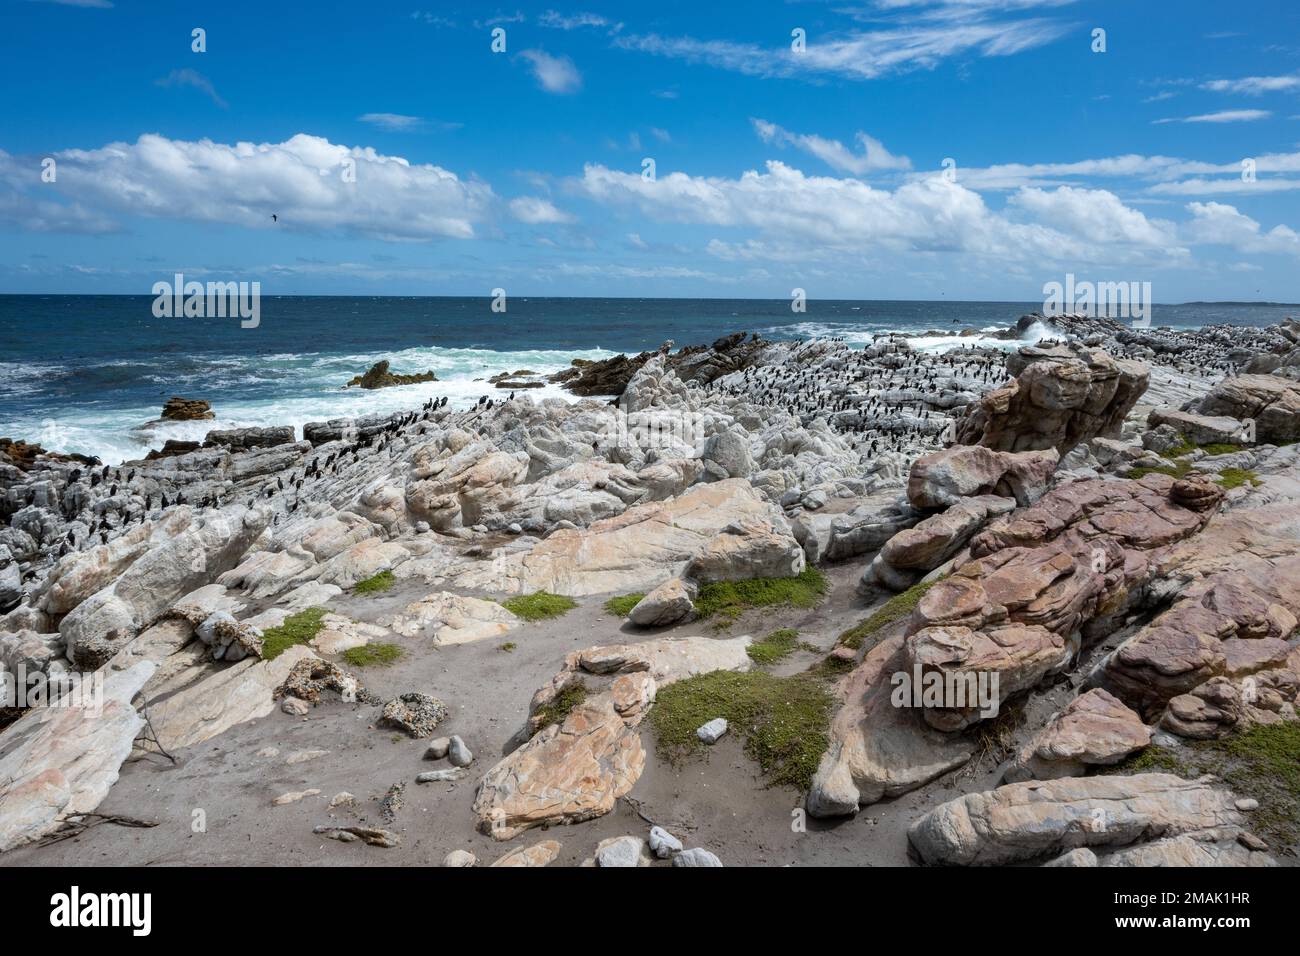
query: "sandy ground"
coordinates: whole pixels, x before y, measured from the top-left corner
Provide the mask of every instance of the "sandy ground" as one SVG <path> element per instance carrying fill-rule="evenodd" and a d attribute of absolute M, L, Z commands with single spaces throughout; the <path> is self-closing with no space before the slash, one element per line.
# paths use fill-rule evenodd
<path fill-rule="evenodd" d="M 583 599 L 579 608 L 556 620 L 525 625 L 502 638 L 442 649 L 423 639 L 396 639 L 408 652 L 395 666 L 360 671 L 368 689 L 382 698 L 417 689 L 441 697 L 451 712 L 436 734 L 459 734 L 477 755 L 469 776 L 455 784 L 416 785 L 416 773 L 450 765 L 422 759 L 428 743 L 377 725 L 378 708 L 341 703 L 332 693 L 304 719 L 274 712 L 175 755 L 176 765 L 159 756 L 130 760 L 99 811 L 157 822 L 146 830 L 106 824 L 45 847 L 25 847 L 5 855 L 8 865 L 437 865 L 451 849 L 469 849 L 485 864 L 518 847 L 553 837 L 563 845 L 557 864 L 580 864 L 606 837 L 649 832 L 644 816 L 676 833 L 686 845 L 710 848 L 728 865 L 907 865 L 906 827 L 942 798 L 995 784 L 993 773 L 957 773 L 894 801 L 873 805 L 854 818 L 829 823 L 808 819 L 806 827 L 797 826 L 798 792 L 766 786 L 734 735 L 677 769 L 656 758 L 650 729 L 642 727 L 648 757 L 644 775 L 612 814 L 581 824 L 533 830 L 502 844 L 476 831 L 471 806 L 478 778 L 497 759 L 522 722 L 534 690 L 556 673 L 566 652 L 596 644 L 633 641 L 666 634 L 712 634 L 700 623 L 656 632 L 632 631 L 603 610 L 603 596 Z M 797 627 L 801 639 L 828 650 L 842 631 L 863 618 L 866 606 L 853 589 L 865 563 L 857 561 L 829 568 L 832 593 L 817 609 L 749 612 L 723 635 L 764 634 L 779 627 Z M 428 587 L 405 581 L 383 596 L 340 598 L 331 608 L 369 621 L 423 595 Z M 401 846 L 389 849 L 342 843 L 312 834 L 313 826 L 332 823 L 382 826 L 401 834 Z M 381 818 L 380 802 L 393 784 L 405 782 L 402 805 L 391 822 Z M 778 666 L 781 673 L 801 670 L 818 657 L 801 649 Z M 312 789 L 321 791 L 286 806 L 272 804 L 283 793 Z M 355 795 L 356 807 L 329 808 L 331 798 L 343 790 Z M 314 749 L 327 752 L 299 763 L 288 758 Z M 512 653 L 499 649 L 505 639 L 518 645 Z"/>
<path fill-rule="evenodd" d="M 440 696 L 451 710 L 436 735 L 460 734 L 477 755 L 469 776 L 455 784 L 416 785 L 415 774 L 450 765 L 422 759 L 428 742 L 376 725 L 377 707 L 343 704 L 332 694 L 305 719 L 276 712 L 174 755 L 176 765 L 159 756 L 130 760 L 99 811 L 157 822 L 149 830 L 104 824 L 58 843 L 14 850 L 4 856 L 7 865 L 437 865 L 451 849 L 470 849 L 483 864 L 544 839 L 563 844 L 555 865 L 580 865 L 603 839 L 628 834 L 647 835 L 650 820 L 677 834 L 687 847 L 704 846 L 730 865 L 912 866 L 905 834 L 911 823 L 941 801 L 998 785 L 1002 771 L 997 756 L 974 762 L 900 798 L 870 805 L 854 817 L 822 822 L 800 813 L 801 795 L 789 788 L 768 787 L 734 734 L 676 769 L 655 756 L 652 731 L 642 726 L 647 758 L 644 773 L 629 795 L 604 817 L 574 825 L 537 828 L 501 844 L 476 831 L 471 806 L 478 778 L 498 758 L 524 718 L 532 693 L 558 669 L 564 653 L 596 644 L 642 640 L 667 634 L 712 634 L 698 624 L 655 632 L 633 631 L 604 612 L 602 596 L 589 598 L 563 618 L 522 627 L 501 638 L 441 649 L 422 639 L 400 639 L 408 654 L 395 666 L 360 671 L 368 688 L 381 697 L 418 689 Z M 827 569 L 833 591 L 817 609 L 748 612 L 723 637 L 795 626 L 803 640 L 828 650 L 842 631 L 863 618 L 870 608 L 853 590 L 865 562 L 857 561 Z M 1124 628 L 1089 649 L 1070 675 L 1025 697 L 1012 745 L 1017 748 L 1078 692 L 1089 669 L 1131 632 Z M 401 846 L 387 849 L 330 840 L 311 833 L 318 824 L 383 826 L 401 835 Z M 333 608 L 369 621 L 422 595 L 427 588 L 407 582 L 382 597 L 341 599 Z M 407 784 L 394 820 L 384 820 L 379 803 L 394 783 Z M 802 649 L 772 669 L 780 674 L 802 670 L 820 656 Z M 321 792 L 281 807 L 272 802 L 283 793 L 312 789 Z M 328 808 L 332 797 L 343 790 L 356 796 L 355 807 Z M 323 754 L 292 764 L 289 757 L 323 749 Z M 192 826 L 197 810 L 207 818 L 205 831 Z M 506 638 L 518 645 L 512 653 L 499 649 Z"/>

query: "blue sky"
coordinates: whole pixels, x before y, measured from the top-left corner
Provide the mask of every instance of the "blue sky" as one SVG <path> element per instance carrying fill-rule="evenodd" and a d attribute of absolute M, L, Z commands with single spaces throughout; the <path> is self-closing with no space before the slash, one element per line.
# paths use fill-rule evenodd
<path fill-rule="evenodd" d="M 163 3 L 128 0 L 0 0 L 0 292 L 146 292 L 179 270 L 189 278 L 261 280 L 264 294 L 486 295 L 499 286 L 512 295 L 788 297 L 796 286 L 813 298 L 1039 299 L 1050 280 L 1151 281 L 1155 300 L 1300 300 L 1300 4 L 1036 0 L 877 0 L 870 2 L 547 4 Z M 505 53 L 492 52 L 492 30 L 505 30 Z M 194 28 L 205 30 L 206 52 L 192 51 Z M 53 159 L 54 182 L 41 179 L 46 159 Z"/>

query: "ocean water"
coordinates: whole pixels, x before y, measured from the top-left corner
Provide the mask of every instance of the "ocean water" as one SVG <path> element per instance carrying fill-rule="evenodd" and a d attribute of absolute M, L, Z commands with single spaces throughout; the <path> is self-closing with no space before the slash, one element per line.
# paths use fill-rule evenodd
<path fill-rule="evenodd" d="M 655 348 L 669 338 L 679 345 L 706 343 L 735 331 L 759 332 L 772 340 L 835 336 L 863 345 L 882 332 L 936 333 L 916 341 L 918 347 L 941 348 L 974 340 L 956 335 L 961 329 L 1000 330 L 1042 303 L 809 300 L 805 313 L 793 314 L 789 300 L 509 298 L 506 313 L 492 313 L 489 298 L 409 297 L 262 297 L 259 327 L 242 329 L 238 319 L 155 318 L 151 296 L 0 296 L 0 435 L 38 443 L 48 449 L 98 456 L 108 464 L 139 457 L 168 438 L 199 440 L 212 428 L 282 425 L 416 407 L 431 397 L 449 396 L 451 406 L 466 407 L 483 394 L 501 394 L 484 380 L 496 374 L 524 369 L 547 374 L 567 367 L 574 358 L 597 359 Z M 1269 325 L 1297 312 L 1294 307 L 1244 304 L 1155 305 L 1152 324 L 1192 328 L 1210 324 Z M 341 388 L 345 382 L 386 357 L 398 373 L 434 371 L 439 381 L 372 391 Z M 217 420 L 146 426 L 172 394 L 209 400 Z M 529 394 L 571 396 L 552 385 Z"/>

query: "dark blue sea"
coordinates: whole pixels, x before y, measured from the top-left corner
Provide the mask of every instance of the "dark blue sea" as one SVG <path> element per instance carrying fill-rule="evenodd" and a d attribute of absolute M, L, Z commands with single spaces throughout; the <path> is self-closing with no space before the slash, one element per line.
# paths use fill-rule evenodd
<path fill-rule="evenodd" d="M 429 397 L 450 395 L 452 405 L 465 405 L 492 391 L 483 380 L 502 371 L 558 371 L 576 358 L 595 359 L 654 348 L 670 338 L 680 345 L 710 342 L 733 331 L 752 331 L 777 339 L 839 336 L 860 344 L 882 332 L 936 333 L 915 344 L 930 348 L 945 348 L 963 328 L 987 331 L 1003 328 L 1042 303 L 809 300 L 805 313 L 793 313 L 790 300 L 509 298 L 505 313 L 493 313 L 489 298 L 409 297 L 262 297 L 258 328 L 241 328 L 238 318 L 154 318 L 152 296 L 4 295 L 0 297 L 0 435 L 39 443 L 50 450 L 96 455 L 109 464 L 136 457 L 168 438 L 201 439 L 209 428 L 288 424 L 415 407 Z M 1192 328 L 1209 324 L 1270 325 L 1298 312 L 1294 306 L 1239 304 L 1154 305 L 1153 324 Z M 366 392 L 340 386 L 383 357 L 399 372 L 435 371 L 437 382 Z M 218 419 L 143 428 L 172 394 L 209 400 Z M 532 395 L 563 394 L 550 387 Z"/>

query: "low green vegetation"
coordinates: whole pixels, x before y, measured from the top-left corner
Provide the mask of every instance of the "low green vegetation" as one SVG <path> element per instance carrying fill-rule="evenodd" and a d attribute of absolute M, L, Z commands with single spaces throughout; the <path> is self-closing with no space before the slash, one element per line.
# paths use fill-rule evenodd
<path fill-rule="evenodd" d="M 541 590 L 528 595 L 521 595 L 501 601 L 502 606 L 524 621 L 532 622 L 561 616 L 579 605 L 570 598 Z"/>
<path fill-rule="evenodd" d="M 1219 474 L 1217 481 L 1222 487 L 1229 490 L 1249 483 L 1253 486 L 1257 486 L 1262 483 L 1255 471 L 1232 467 L 1234 468 L 1224 468 Z"/>
<path fill-rule="evenodd" d="M 395 578 L 391 570 L 386 570 L 359 582 L 354 586 L 354 594 L 370 594 L 381 593 L 390 589 L 395 584 Z"/>
<path fill-rule="evenodd" d="M 1152 746 L 1108 771 L 1114 773 L 1167 772 L 1190 778 L 1212 773 L 1239 797 L 1252 797 L 1259 801 L 1260 807 L 1247 815 L 1248 825 L 1274 848 L 1294 855 L 1300 847 L 1300 722 L 1286 721 L 1273 724 L 1253 726 L 1242 732 L 1217 740 L 1189 742 L 1178 749 Z"/>
<path fill-rule="evenodd" d="M 499 650 L 509 653 L 514 651 L 518 645 L 514 642 L 505 642 L 499 646 Z"/>
<path fill-rule="evenodd" d="M 759 664 L 771 664 L 781 660 L 793 653 L 798 645 L 798 631 L 790 628 L 784 628 L 774 631 L 762 640 L 750 644 L 747 649 L 748 656 L 755 662 Z"/>
<path fill-rule="evenodd" d="M 1213 456 L 1233 454 L 1244 450 L 1243 446 L 1229 443 L 1211 443 L 1199 446 L 1207 455 Z"/>
<path fill-rule="evenodd" d="M 820 570 L 809 566 L 798 576 L 786 578 L 757 578 L 739 581 L 709 583 L 701 586 L 694 604 L 701 618 L 717 616 L 725 619 L 724 626 L 746 610 L 761 607 L 788 606 L 799 608 L 810 608 L 816 605 L 830 587 Z"/>
<path fill-rule="evenodd" d="M 317 607 L 310 607 L 287 617 L 280 625 L 266 630 L 263 634 L 262 659 L 271 661 L 290 647 L 310 641 L 321 630 L 323 617 L 327 613 L 325 608 Z"/>
<path fill-rule="evenodd" d="M 394 663 L 403 656 L 404 650 L 397 644 L 380 642 L 351 648 L 343 652 L 342 657 L 347 664 L 357 667 L 380 666 L 387 666 Z"/>
<path fill-rule="evenodd" d="M 603 605 L 606 611 L 612 615 L 621 618 L 626 617 L 637 604 L 646 596 L 642 593 L 632 593 L 610 598 Z"/>
<path fill-rule="evenodd" d="M 660 688 L 648 719 L 656 734 L 658 753 L 675 766 L 704 749 L 695 732 L 701 725 L 716 717 L 726 718 L 733 733 L 744 739 L 744 751 L 757 762 L 770 783 L 807 790 L 828 742 L 828 731 L 833 699 L 824 680 L 812 671 L 781 678 L 760 669 L 746 672 L 715 671 L 693 676 Z"/>
<path fill-rule="evenodd" d="M 1125 477 L 1134 480 L 1138 480 L 1147 475 L 1157 473 L 1167 475 L 1176 479 L 1181 479 L 1189 473 L 1192 467 L 1191 463 L 1183 459 L 1177 459 L 1171 466 L 1139 467 L 1130 470 Z"/>
<path fill-rule="evenodd" d="M 578 680 L 565 687 L 548 703 L 543 706 L 533 715 L 537 720 L 536 726 L 540 729 L 550 725 L 562 723 L 573 709 L 585 701 L 588 695 L 588 689 L 584 681 Z"/>
<path fill-rule="evenodd" d="M 907 590 L 891 598 L 862 622 L 841 634 L 837 643 L 855 649 L 861 648 L 866 639 L 873 636 L 888 626 L 909 616 L 929 589 L 943 579 L 942 577 L 933 581 L 918 583 Z"/>
<path fill-rule="evenodd" d="M 1165 474 L 1177 479 L 1183 478 L 1195 467 L 1195 463 L 1186 459 L 1194 452 L 1200 450 L 1208 456 L 1215 456 L 1231 454 L 1244 450 L 1243 446 L 1230 443 L 1210 443 L 1199 445 L 1189 442 L 1184 438 L 1183 443 L 1162 453 L 1162 457 L 1172 460 L 1172 464 L 1167 466 L 1143 467 L 1133 468 L 1125 477 L 1136 480 L 1153 473 Z M 1258 477 L 1255 472 L 1236 468 L 1226 468 L 1221 471 L 1217 482 L 1226 489 L 1236 488 L 1249 481 L 1253 484 L 1259 484 Z"/>

